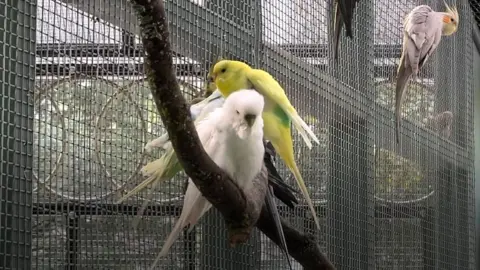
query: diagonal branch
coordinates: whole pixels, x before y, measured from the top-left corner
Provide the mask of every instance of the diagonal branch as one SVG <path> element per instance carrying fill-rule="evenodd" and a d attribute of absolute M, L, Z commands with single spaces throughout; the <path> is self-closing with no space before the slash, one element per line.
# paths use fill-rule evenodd
<path fill-rule="evenodd" d="M 190 116 L 186 102 L 178 86 L 173 68 L 172 54 L 169 41 L 168 25 L 162 0 L 131 0 L 140 21 L 141 35 L 146 54 L 145 61 L 145 69 L 155 103 L 165 126 L 180 163 L 188 175 L 206 198 L 222 213 L 230 233 L 230 242 L 234 244 L 247 241 L 254 224 L 278 245 L 280 241 L 276 235 L 274 222 L 268 213 L 264 204 L 268 173 L 265 166 L 255 180 L 253 188 L 244 194 L 232 180 L 211 160 L 202 147 Z M 307 270 L 330 269 L 335 269 L 329 261 L 321 252 L 315 240 L 311 237 L 301 233 L 282 220 L 282 225 L 290 254 Z"/>
<path fill-rule="evenodd" d="M 281 219 L 281 225 L 282 225 L 289 253 L 294 259 L 302 265 L 304 270 L 334 270 L 336 269 L 326 256 L 321 251 L 314 237 L 300 232 L 294 228 L 283 219 Z M 282 244 L 276 235 L 274 222 L 271 216 L 266 212 L 266 206 L 264 206 L 260 216 L 255 226 L 260 229 L 263 233 L 278 245 Z"/>

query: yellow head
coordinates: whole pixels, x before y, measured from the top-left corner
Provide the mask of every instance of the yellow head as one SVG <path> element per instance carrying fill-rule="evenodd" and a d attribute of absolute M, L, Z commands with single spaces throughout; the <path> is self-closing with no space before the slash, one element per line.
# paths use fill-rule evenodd
<path fill-rule="evenodd" d="M 244 62 L 229 60 L 222 60 L 216 63 L 211 74 L 216 85 L 219 90 L 223 96 L 228 96 L 233 92 L 242 89 L 247 89 L 249 85 L 245 72 L 252 68 Z"/>
<path fill-rule="evenodd" d="M 444 3 L 446 7 L 446 12 L 443 13 L 443 25 L 442 34 L 446 36 L 452 35 L 453 34 L 457 31 L 458 27 L 459 19 L 459 15 L 456 7 L 455 6 L 449 7 L 444 1 Z"/>

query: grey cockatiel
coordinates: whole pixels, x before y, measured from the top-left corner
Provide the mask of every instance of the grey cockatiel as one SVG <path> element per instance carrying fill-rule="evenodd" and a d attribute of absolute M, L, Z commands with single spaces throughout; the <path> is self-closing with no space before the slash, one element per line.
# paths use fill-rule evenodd
<path fill-rule="evenodd" d="M 351 39 L 353 38 L 353 34 L 352 23 L 355 8 L 359 0 L 335 0 L 335 6 L 334 29 L 334 59 L 337 60 L 338 56 L 338 51 L 340 35 L 343 25 L 345 25 L 346 35 L 348 37 Z"/>
<path fill-rule="evenodd" d="M 250 187 L 254 179 L 261 170 L 265 151 L 263 141 L 263 123 L 262 114 L 264 106 L 264 97 L 254 90 L 240 90 L 230 95 L 225 101 L 222 107 L 217 109 L 196 125 L 198 136 L 206 152 L 219 167 L 223 170 L 244 190 Z M 161 251 L 151 268 L 155 266 L 159 259 L 167 255 L 170 248 L 183 230 L 187 225 L 191 229 L 212 206 L 202 195 L 190 178 L 184 200 L 182 212 L 172 231 L 165 242 Z"/>
<path fill-rule="evenodd" d="M 436 12 L 426 5 L 416 6 L 406 17 L 404 23 L 404 28 L 403 49 L 397 73 L 397 77 L 395 98 L 396 138 L 398 144 L 400 140 L 401 110 L 401 106 L 405 96 L 406 86 L 411 76 L 416 77 L 419 71 L 440 43 L 442 36 L 447 36 L 451 35 L 457 31 L 459 20 L 459 16 L 456 7 L 449 7 L 445 2 L 446 8 L 446 12 Z"/>

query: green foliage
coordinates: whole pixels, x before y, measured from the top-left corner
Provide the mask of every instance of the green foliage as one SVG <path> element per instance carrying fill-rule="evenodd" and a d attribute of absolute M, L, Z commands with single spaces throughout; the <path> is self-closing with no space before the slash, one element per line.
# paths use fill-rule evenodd
<path fill-rule="evenodd" d="M 431 187 L 426 176 L 419 166 L 410 160 L 403 158 L 390 151 L 383 149 L 379 149 L 375 155 L 375 193 L 378 197 L 392 200 L 412 200 L 417 199 L 426 195 L 431 191 Z"/>

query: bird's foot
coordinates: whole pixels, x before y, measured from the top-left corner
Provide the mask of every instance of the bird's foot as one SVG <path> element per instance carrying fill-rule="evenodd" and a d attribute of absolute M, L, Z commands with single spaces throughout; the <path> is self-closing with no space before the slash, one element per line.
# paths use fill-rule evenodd
<path fill-rule="evenodd" d="M 234 248 L 235 246 L 236 248 L 237 244 L 242 244 L 247 242 L 249 238 L 252 228 L 243 228 L 241 229 L 235 229 L 229 230 L 229 239 L 230 247 Z"/>
<path fill-rule="evenodd" d="M 159 137 L 147 143 L 144 148 L 147 153 L 150 153 L 154 148 L 165 147 L 165 145 L 168 144 L 168 140 L 167 143 L 166 143 L 164 138 L 163 137 Z"/>

